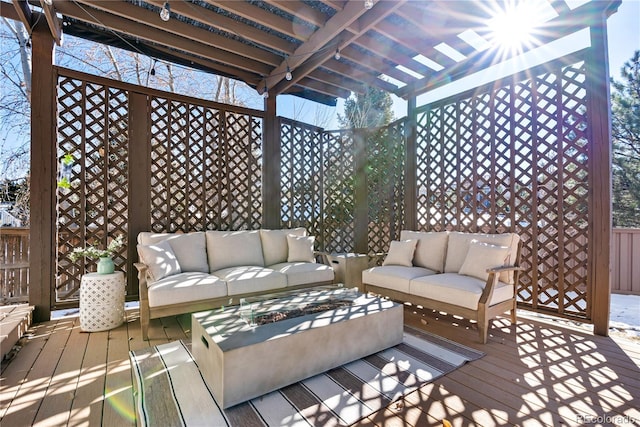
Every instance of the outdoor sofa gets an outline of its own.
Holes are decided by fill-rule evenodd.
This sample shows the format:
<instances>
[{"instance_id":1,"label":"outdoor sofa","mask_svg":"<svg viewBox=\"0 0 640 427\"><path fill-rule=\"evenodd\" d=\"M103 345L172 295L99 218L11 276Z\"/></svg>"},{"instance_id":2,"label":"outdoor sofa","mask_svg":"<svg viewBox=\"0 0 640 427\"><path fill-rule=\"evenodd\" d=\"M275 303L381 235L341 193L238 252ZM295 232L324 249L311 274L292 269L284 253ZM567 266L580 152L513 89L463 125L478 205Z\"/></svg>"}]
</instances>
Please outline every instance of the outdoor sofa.
<instances>
[{"instance_id":1,"label":"outdoor sofa","mask_svg":"<svg viewBox=\"0 0 640 427\"><path fill-rule=\"evenodd\" d=\"M265 293L334 283L334 271L329 265L316 262L313 236L307 236L304 227L295 229L238 231L214 231L183 233L159 233L145 232L139 233L137 248L140 262L135 264L138 271L140 307L140 317L143 339L147 339L150 319L200 311L239 303L240 299Z\"/></svg>"},{"instance_id":2,"label":"outdoor sofa","mask_svg":"<svg viewBox=\"0 0 640 427\"><path fill-rule=\"evenodd\" d=\"M516 322L516 287L520 269L519 264L521 243L516 233L491 234L452 232L419 232L403 230L399 241L391 242L390 249L381 266L369 268L362 273L363 291L383 295L393 299L477 321L481 341L486 344L489 321L497 315L510 311L512 324Z\"/></svg>"}]
</instances>

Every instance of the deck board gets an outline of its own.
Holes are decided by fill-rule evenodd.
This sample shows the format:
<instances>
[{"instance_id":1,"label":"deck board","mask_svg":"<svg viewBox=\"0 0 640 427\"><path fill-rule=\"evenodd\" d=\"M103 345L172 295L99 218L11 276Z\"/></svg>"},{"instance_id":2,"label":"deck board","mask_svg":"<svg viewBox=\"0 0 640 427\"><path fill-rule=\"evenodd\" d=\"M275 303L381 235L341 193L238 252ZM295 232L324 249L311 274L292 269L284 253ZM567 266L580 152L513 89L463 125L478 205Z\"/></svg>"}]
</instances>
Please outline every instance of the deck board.
<instances>
[{"instance_id":1,"label":"deck board","mask_svg":"<svg viewBox=\"0 0 640 427\"><path fill-rule=\"evenodd\" d=\"M485 356L407 395L400 401L360 422L361 426L440 426L442 418L450 420L454 426L525 426L580 425L577 414L626 416L640 423L640 343L606 337L594 336L588 331L562 323L522 317L514 327L505 319L494 320L487 345L479 344L476 326L471 322L421 310L413 307L405 307L405 323L486 352ZM127 310L127 320L122 326L107 332L85 333L80 331L78 317L69 317L31 326L30 338L22 339L23 346L12 361L3 364L0 391L0 425L39 425L46 426L77 425L136 426L132 379L128 357L128 351L181 339L189 343L191 331L190 316L186 315L153 320L149 329L151 340L142 340L138 310Z\"/></svg>"}]
</instances>

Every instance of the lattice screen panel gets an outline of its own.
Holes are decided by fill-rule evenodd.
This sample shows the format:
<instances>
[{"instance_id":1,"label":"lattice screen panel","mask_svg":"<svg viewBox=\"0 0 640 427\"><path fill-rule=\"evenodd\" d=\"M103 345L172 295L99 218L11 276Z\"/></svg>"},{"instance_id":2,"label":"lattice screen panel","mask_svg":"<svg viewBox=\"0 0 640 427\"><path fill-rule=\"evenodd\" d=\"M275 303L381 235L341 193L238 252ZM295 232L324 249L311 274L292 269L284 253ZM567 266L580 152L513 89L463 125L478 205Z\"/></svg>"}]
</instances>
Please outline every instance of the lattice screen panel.
<instances>
[{"instance_id":1,"label":"lattice screen panel","mask_svg":"<svg viewBox=\"0 0 640 427\"><path fill-rule=\"evenodd\" d=\"M374 132L365 133L365 145L367 161L366 171L367 175L368 232L367 240L369 253L379 253L388 251L391 240L399 240L404 220L404 170L405 148L404 121L398 121L387 127Z\"/></svg>"},{"instance_id":2,"label":"lattice screen panel","mask_svg":"<svg viewBox=\"0 0 640 427\"><path fill-rule=\"evenodd\" d=\"M57 303L77 299L81 276L87 271L95 271L95 260L83 259L74 262L68 257L73 248L93 244L103 247L113 238L120 235L127 237L128 221L128 93L123 90L60 75L58 82L58 109L59 113L58 136L59 184L57 194L57 220L58 224L57 247L57 273L55 294ZM126 272L126 244L114 258L115 267Z\"/></svg>"},{"instance_id":3,"label":"lattice screen panel","mask_svg":"<svg viewBox=\"0 0 640 427\"><path fill-rule=\"evenodd\" d=\"M517 298L523 306L550 311L574 318L590 318L587 277L588 245L588 154L585 76L584 64L580 62L569 66L553 66L522 81L503 81L501 86L497 85L456 100L449 100L428 107L418 113L417 219L420 230L450 230L494 232L513 231L519 233L524 243L522 259L526 271L521 275Z\"/></svg>"},{"instance_id":4,"label":"lattice screen panel","mask_svg":"<svg viewBox=\"0 0 640 427\"><path fill-rule=\"evenodd\" d=\"M325 139L323 143L324 197L324 229L323 238L325 251L337 253L346 252L353 252L355 241L355 179L356 173L355 154L355 145L352 133L347 131L325 132Z\"/></svg>"},{"instance_id":5,"label":"lattice screen panel","mask_svg":"<svg viewBox=\"0 0 640 427\"><path fill-rule=\"evenodd\" d=\"M281 147L281 171L280 175L281 185L281 224L282 228L305 227L310 235L316 236L316 250L324 250L323 213L323 179L324 175L322 165L323 152L322 148L323 134L323 129L286 119L281 119L280 125Z\"/></svg>"},{"instance_id":6,"label":"lattice screen panel","mask_svg":"<svg viewBox=\"0 0 640 427\"><path fill-rule=\"evenodd\" d=\"M151 229L158 232L179 230L186 231L213 229L224 230L259 229L262 222L262 118L255 116L217 109L201 105L154 97L151 100Z\"/></svg>"}]
</instances>

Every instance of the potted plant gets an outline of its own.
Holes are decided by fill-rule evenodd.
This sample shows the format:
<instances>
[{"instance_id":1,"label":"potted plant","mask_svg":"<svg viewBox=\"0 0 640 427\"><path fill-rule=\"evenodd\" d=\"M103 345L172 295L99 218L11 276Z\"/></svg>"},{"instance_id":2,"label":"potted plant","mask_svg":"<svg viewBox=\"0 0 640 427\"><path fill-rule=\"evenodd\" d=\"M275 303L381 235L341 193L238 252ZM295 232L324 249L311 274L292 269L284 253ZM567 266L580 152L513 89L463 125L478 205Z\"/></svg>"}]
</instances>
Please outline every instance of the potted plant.
<instances>
[{"instance_id":1,"label":"potted plant","mask_svg":"<svg viewBox=\"0 0 640 427\"><path fill-rule=\"evenodd\" d=\"M115 268L112 258L115 253L124 245L124 239L123 235L119 235L109 243L105 249L100 249L94 245L90 246L86 246L83 248L75 248L70 255L70 259L74 262L80 258L84 257L94 259L98 259L97 268L97 273L102 274L110 274L114 272Z\"/></svg>"}]
</instances>

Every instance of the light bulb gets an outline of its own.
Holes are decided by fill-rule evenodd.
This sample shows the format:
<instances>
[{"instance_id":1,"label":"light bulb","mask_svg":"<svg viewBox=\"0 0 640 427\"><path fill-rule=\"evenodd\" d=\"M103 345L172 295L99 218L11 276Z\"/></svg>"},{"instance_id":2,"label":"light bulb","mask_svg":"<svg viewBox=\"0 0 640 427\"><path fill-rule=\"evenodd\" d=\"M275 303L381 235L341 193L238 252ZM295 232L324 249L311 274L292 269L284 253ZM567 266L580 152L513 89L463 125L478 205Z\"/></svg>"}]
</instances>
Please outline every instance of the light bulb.
<instances>
[{"instance_id":1,"label":"light bulb","mask_svg":"<svg viewBox=\"0 0 640 427\"><path fill-rule=\"evenodd\" d=\"M265 84L265 87L262 93L263 98L265 99L269 98L269 95L268 90Z\"/></svg>"},{"instance_id":2,"label":"light bulb","mask_svg":"<svg viewBox=\"0 0 640 427\"><path fill-rule=\"evenodd\" d=\"M374 3L373 0L364 0L364 5L365 9L370 10L373 6Z\"/></svg>"},{"instance_id":3,"label":"light bulb","mask_svg":"<svg viewBox=\"0 0 640 427\"><path fill-rule=\"evenodd\" d=\"M48 5L52 5L53 4L53 0L44 0L44 3Z\"/></svg>"},{"instance_id":4,"label":"light bulb","mask_svg":"<svg viewBox=\"0 0 640 427\"><path fill-rule=\"evenodd\" d=\"M341 55L339 50L340 49L336 48L336 51L334 55L335 60L339 60L341 59Z\"/></svg>"},{"instance_id":5,"label":"light bulb","mask_svg":"<svg viewBox=\"0 0 640 427\"><path fill-rule=\"evenodd\" d=\"M160 12L160 18L164 21L166 22L169 21L170 17L170 6L168 0L164 5Z\"/></svg>"},{"instance_id":6,"label":"light bulb","mask_svg":"<svg viewBox=\"0 0 640 427\"><path fill-rule=\"evenodd\" d=\"M285 78L287 81L291 81L293 76L292 75L291 71L288 65L287 67L287 71L285 75Z\"/></svg>"}]
</instances>

